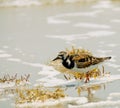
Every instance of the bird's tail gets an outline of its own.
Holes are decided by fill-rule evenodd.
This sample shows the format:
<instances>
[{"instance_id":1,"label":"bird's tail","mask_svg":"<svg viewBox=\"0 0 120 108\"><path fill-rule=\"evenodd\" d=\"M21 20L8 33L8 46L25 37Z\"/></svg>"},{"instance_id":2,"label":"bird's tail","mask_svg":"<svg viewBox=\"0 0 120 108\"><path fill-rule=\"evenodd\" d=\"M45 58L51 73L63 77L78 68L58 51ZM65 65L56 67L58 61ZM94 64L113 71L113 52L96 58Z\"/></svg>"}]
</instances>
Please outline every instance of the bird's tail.
<instances>
[{"instance_id":1,"label":"bird's tail","mask_svg":"<svg viewBox=\"0 0 120 108\"><path fill-rule=\"evenodd\" d=\"M111 57L109 56L110 57L105 57L102 59L107 60L111 59Z\"/></svg>"},{"instance_id":2,"label":"bird's tail","mask_svg":"<svg viewBox=\"0 0 120 108\"><path fill-rule=\"evenodd\" d=\"M107 57L98 58L101 62L106 60L110 60L112 58L110 57L111 56Z\"/></svg>"}]
</instances>

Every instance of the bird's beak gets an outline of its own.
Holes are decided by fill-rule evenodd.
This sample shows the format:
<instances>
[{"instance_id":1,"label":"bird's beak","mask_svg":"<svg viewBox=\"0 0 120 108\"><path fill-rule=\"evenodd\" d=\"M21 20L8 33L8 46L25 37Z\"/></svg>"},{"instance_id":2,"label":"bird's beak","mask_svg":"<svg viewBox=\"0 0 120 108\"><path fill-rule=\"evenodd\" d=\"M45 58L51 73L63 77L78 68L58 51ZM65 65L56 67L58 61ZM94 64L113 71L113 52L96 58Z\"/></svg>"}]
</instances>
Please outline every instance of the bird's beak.
<instances>
[{"instance_id":1,"label":"bird's beak","mask_svg":"<svg viewBox=\"0 0 120 108\"><path fill-rule=\"evenodd\" d=\"M54 61L60 59L60 57L56 57L56 58L51 61Z\"/></svg>"}]
</instances>

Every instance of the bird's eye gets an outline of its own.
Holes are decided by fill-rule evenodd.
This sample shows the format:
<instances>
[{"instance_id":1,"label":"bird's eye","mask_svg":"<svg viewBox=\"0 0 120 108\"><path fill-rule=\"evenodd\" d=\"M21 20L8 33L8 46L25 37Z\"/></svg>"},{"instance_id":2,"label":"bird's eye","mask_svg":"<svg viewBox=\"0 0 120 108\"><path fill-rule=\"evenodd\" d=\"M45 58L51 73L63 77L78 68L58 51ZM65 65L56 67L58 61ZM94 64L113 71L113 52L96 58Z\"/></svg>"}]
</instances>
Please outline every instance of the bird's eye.
<instances>
[{"instance_id":1,"label":"bird's eye","mask_svg":"<svg viewBox=\"0 0 120 108\"><path fill-rule=\"evenodd\" d=\"M83 58L78 61L80 62L85 62L85 58Z\"/></svg>"}]
</instances>

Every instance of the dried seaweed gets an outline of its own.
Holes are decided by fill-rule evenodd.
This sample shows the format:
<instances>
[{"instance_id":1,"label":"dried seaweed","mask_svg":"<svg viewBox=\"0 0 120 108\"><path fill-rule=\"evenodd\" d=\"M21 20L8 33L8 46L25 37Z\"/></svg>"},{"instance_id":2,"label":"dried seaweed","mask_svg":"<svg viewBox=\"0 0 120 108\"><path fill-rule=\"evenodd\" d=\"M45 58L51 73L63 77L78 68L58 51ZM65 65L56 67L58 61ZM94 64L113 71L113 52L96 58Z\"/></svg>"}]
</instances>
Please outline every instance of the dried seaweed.
<instances>
[{"instance_id":1,"label":"dried seaweed","mask_svg":"<svg viewBox=\"0 0 120 108\"><path fill-rule=\"evenodd\" d=\"M0 78L0 83L4 83L8 82L6 83L15 82L16 85L21 84L19 83L25 81L28 82L29 80L30 74L26 75L25 73L24 77L22 74L19 78L17 74L13 75L5 74L4 76Z\"/></svg>"},{"instance_id":2,"label":"dried seaweed","mask_svg":"<svg viewBox=\"0 0 120 108\"><path fill-rule=\"evenodd\" d=\"M59 88L55 89L56 90L51 90L51 91L43 87L39 87L39 88L24 89L21 90L19 88L17 91L16 104L30 103L33 102L43 102L49 99L51 99L55 100L60 98L64 98L65 96L64 90L63 90Z\"/></svg>"},{"instance_id":3,"label":"dried seaweed","mask_svg":"<svg viewBox=\"0 0 120 108\"><path fill-rule=\"evenodd\" d=\"M71 50L70 50L66 48L66 52L70 55L78 55L85 54L92 55L92 53L88 50L81 48L75 48L73 45Z\"/></svg>"}]
</instances>

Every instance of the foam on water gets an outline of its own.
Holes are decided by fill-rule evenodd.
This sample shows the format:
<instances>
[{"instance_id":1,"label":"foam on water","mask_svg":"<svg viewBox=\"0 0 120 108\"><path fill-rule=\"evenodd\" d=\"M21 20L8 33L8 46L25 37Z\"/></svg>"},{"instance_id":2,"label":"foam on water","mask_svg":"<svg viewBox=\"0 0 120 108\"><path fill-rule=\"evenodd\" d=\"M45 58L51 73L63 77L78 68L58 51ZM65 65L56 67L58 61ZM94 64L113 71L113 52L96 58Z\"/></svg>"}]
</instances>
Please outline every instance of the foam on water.
<instances>
[{"instance_id":1,"label":"foam on water","mask_svg":"<svg viewBox=\"0 0 120 108\"><path fill-rule=\"evenodd\" d=\"M119 45L115 43L111 43L106 45L109 47L115 47Z\"/></svg>"},{"instance_id":2,"label":"foam on water","mask_svg":"<svg viewBox=\"0 0 120 108\"><path fill-rule=\"evenodd\" d=\"M107 108L113 108L113 107L115 108L119 108L120 104L120 93L118 92L112 92L114 93L110 93L109 96L108 96L106 101L95 102L89 103L82 105L78 106L81 108L97 108L95 107L100 108L104 108L102 107ZM76 108L76 107L71 105L69 108ZM78 108L78 107L77 106L77 108Z\"/></svg>"},{"instance_id":3,"label":"foam on water","mask_svg":"<svg viewBox=\"0 0 120 108\"><path fill-rule=\"evenodd\" d=\"M37 0L5 0L7 1L4 0L2 2L1 0L0 7L10 7L14 6L17 7L26 6L37 5L41 5L41 3Z\"/></svg>"},{"instance_id":4,"label":"foam on water","mask_svg":"<svg viewBox=\"0 0 120 108\"><path fill-rule=\"evenodd\" d=\"M71 3L75 3L84 2L82 3L87 2L87 3L92 2L96 0L0 0L0 7L19 7L23 6L21 7L26 6L36 6L47 5L60 4Z\"/></svg>"},{"instance_id":5,"label":"foam on water","mask_svg":"<svg viewBox=\"0 0 120 108\"><path fill-rule=\"evenodd\" d=\"M120 93L119 92L115 93L117 92L113 93L110 93L110 96L113 97L119 97L120 99Z\"/></svg>"},{"instance_id":6,"label":"foam on water","mask_svg":"<svg viewBox=\"0 0 120 108\"><path fill-rule=\"evenodd\" d=\"M59 19L51 17L50 16L47 20L49 25L50 24L63 24L70 23L70 21Z\"/></svg>"},{"instance_id":7,"label":"foam on water","mask_svg":"<svg viewBox=\"0 0 120 108\"><path fill-rule=\"evenodd\" d=\"M117 70L120 71L120 68Z\"/></svg>"},{"instance_id":8,"label":"foam on water","mask_svg":"<svg viewBox=\"0 0 120 108\"><path fill-rule=\"evenodd\" d=\"M114 11L120 11L120 8L118 7L113 8Z\"/></svg>"},{"instance_id":9,"label":"foam on water","mask_svg":"<svg viewBox=\"0 0 120 108\"><path fill-rule=\"evenodd\" d=\"M117 108L119 108L120 104L120 93L118 92L112 92L114 93L110 93L107 98L108 99L104 101L94 102L88 103L77 106L73 105L75 106L71 105L69 105L69 108L97 108L95 107L100 108L104 108L102 107L107 108L114 108L112 107Z\"/></svg>"},{"instance_id":10,"label":"foam on water","mask_svg":"<svg viewBox=\"0 0 120 108\"><path fill-rule=\"evenodd\" d=\"M99 49L96 51L102 54L106 54L112 52L112 50L105 50Z\"/></svg>"},{"instance_id":11,"label":"foam on water","mask_svg":"<svg viewBox=\"0 0 120 108\"><path fill-rule=\"evenodd\" d=\"M111 63L106 63L106 65L107 65L114 68L120 68L120 65L119 64Z\"/></svg>"},{"instance_id":12,"label":"foam on water","mask_svg":"<svg viewBox=\"0 0 120 108\"><path fill-rule=\"evenodd\" d=\"M15 86L15 82L8 82L4 83L0 83L0 89L11 88Z\"/></svg>"},{"instance_id":13,"label":"foam on water","mask_svg":"<svg viewBox=\"0 0 120 108\"><path fill-rule=\"evenodd\" d=\"M99 30L97 31L92 31L87 33L88 36L93 37L100 37L109 36L115 34L115 32L113 31L103 30Z\"/></svg>"},{"instance_id":14,"label":"foam on water","mask_svg":"<svg viewBox=\"0 0 120 108\"><path fill-rule=\"evenodd\" d=\"M69 34L64 35L66 34L62 35L46 35L46 37L51 38L63 39L63 40L67 41L71 41L81 39L79 40L94 38L92 37L96 38L100 37L99 38L107 36L111 36L111 35L115 34L115 32L106 30L99 30L97 31L91 31L87 33L81 34L73 34L67 35Z\"/></svg>"},{"instance_id":15,"label":"foam on water","mask_svg":"<svg viewBox=\"0 0 120 108\"><path fill-rule=\"evenodd\" d=\"M107 101L93 102L82 105L76 106L69 105L69 108L114 108L112 107L116 108L119 108L120 104L120 100L116 101L111 101L107 100Z\"/></svg>"},{"instance_id":16,"label":"foam on water","mask_svg":"<svg viewBox=\"0 0 120 108\"><path fill-rule=\"evenodd\" d=\"M22 64L27 65L34 67L41 67L43 66L39 63L33 63L22 61Z\"/></svg>"},{"instance_id":17,"label":"foam on water","mask_svg":"<svg viewBox=\"0 0 120 108\"><path fill-rule=\"evenodd\" d=\"M84 22L86 23L81 22L83 23L78 23L73 26L78 27L92 28L91 29L93 28L96 29L109 29L111 27L108 25L101 24L89 23Z\"/></svg>"},{"instance_id":18,"label":"foam on water","mask_svg":"<svg viewBox=\"0 0 120 108\"><path fill-rule=\"evenodd\" d=\"M42 75L46 75L46 77L53 77L61 73L59 73L59 72L55 70L52 66L47 66L43 65L42 68L42 70L37 74Z\"/></svg>"},{"instance_id":19,"label":"foam on water","mask_svg":"<svg viewBox=\"0 0 120 108\"><path fill-rule=\"evenodd\" d=\"M15 81L12 82L8 81L7 81L4 83L0 83L0 89L3 89L10 88L8 89L20 86L25 86L23 85L29 84L30 86L30 82L28 82L24 80L25 81L21 81L17 86Z\"/></svg>"},{"instance_id":20,"label":"foam on water","mask_svg":"<svg viewBox=\"0 0 120 108\"><path fill-rule=\"evenodd\" d=\"M48 100L44 102L35 102L22 104L18 104L17 106L22 108L25 107L34 107L32 106L37 107L41 107L39 108L43 107L41 108L46 107L52 107L62 104L72 104L72 103L80 105L81 104L89 102L88 101L86 97L64 97L66 98L62 98L58 100L53 100L55 99Z\"/></svg>"},{"instance_id":21,"label":"foam on water","mask_svg":"<svg viewBox=\"0 0 120 108\"><path fill-rule=\"evenodd\" d=\"M111 20L111 22L118 23L120 23L120 19L115 19Z\"/></svg>"},{"instance_id":22,"label":"foam on water","mask_svg":"<svg viewBox=\"0 0 120 108\"><path fill-rule=\"evenodd\" d=\"M96 10L98 11L94 11L90 12L92 11L88 12L81 12L67 13L60 14L53 16L51 16L47 18L48 24L61 24L70 23L70 21L68 20L64 20L61 18L68 17L74 17L79 16L77 17L81 16L85 17L84 16L94 17L98 14L102 12L101 10Z\"/></svg>"},{"instance_id":23,"label":"foam on water","mask_svg":"<svg viewBox=\"0 0 120 108\"><path fill-rule=\"evenodd\" d=\"M21 59L17 58L9 58L6 60L16 62L21 62Z\"/></svg>"},{"instance_id":24,"label":"foam on water","mask_svg":"<svg viewBox=\"0 0 120 108\"><path fill-rule=\"evenodd\" d=\"M92 7L95 8L104 8L108 9L109 8L113 8L113 7L110 2L111 1L106 0L108 1L100 1L99 4L98 4Z\"/></svg>"},{"instance_id":25,"label":"foam on water","mask_svg":"<svg viewBox=\"0 0 120 108\"><path fill-rule=\"evenodd\" d=\"M0 58L5 58L13 56L10 54L3 53L1 55L0 53Z\"/></svg>"}]
</instances>

